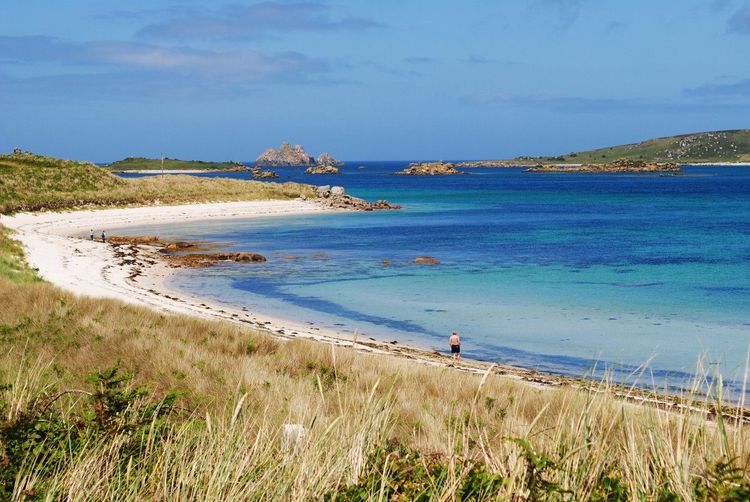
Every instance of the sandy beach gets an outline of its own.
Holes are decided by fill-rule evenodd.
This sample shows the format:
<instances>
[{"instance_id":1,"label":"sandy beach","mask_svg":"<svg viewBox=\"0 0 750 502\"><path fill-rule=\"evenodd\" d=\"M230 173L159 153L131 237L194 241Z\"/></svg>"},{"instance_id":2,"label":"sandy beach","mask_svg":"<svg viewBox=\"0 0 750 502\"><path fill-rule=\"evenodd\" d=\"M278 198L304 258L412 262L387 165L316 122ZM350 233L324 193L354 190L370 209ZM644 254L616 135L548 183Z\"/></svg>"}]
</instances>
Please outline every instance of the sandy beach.
<instances>
[{"instance_id":1,"label":"sandy beach","mask_svg":"<svg viewBox=\"0 0 750 502\"><path fill-rule=\"evenodd\" d=\"M14 237L23 244L28 263L35 268L43 279L77 295L118 300L166 313L187 315L236 323L271 335L280 340L308 339L378 355L404 357L417 363L439 367L451 366L460 371L482 374L488 371L540 388L582 384L580 379L549 374L534 370L464 359L455 366L448 355L423 348L405 345L393 340L378 340L333 330L301 319L283 319L212 301L166 287L165 281L176 269L168 265L156 247L112 244L86 238L89 230L114 229L143 224L296 215L335 211L309 201L257 201L144 207L63 212L23 213L11 216L0 215L0 223L14 230ZM665 409L682 408L672 398L649 391L615 386L610 387L616 396L632 403L649 402Z\"/></svg>"},{"instance_id":2,"label":"sandy beach","mask_svg":"<svg viewBox=\"0 0 750 502\"><path fill-rule=\"evenodd\" d=\"M0 223L15 230L14 237L23 243L28 263L36 269L42 278L76 295L115 299L169 313L183 314L238 323L269 333L281 339L305 338L351 347L371 353L400 355L430 365L448 365L449 357L418 347L407 347L393 340L377 340L373 338L359 338L351 334L320 327L304 320L283 319L218 303L180 291L169 290L164 281L177 269L168 266L156 247L103 244L99 236L103 228L113 235L117 232L109 230L148 223L166 223L217 219L248 218L319 213L331 210L309 201L251 201L246 202L218 203L62 212L28 213L0 217ZM559 385L563 379L533 371L513 368L502 368L501 373L538 384ZM491 365L474 361L463 361L460 369L473 372L484 372ZM87 240L89 229L95 230L96 240Z\"/></svg>"}]
</instances>

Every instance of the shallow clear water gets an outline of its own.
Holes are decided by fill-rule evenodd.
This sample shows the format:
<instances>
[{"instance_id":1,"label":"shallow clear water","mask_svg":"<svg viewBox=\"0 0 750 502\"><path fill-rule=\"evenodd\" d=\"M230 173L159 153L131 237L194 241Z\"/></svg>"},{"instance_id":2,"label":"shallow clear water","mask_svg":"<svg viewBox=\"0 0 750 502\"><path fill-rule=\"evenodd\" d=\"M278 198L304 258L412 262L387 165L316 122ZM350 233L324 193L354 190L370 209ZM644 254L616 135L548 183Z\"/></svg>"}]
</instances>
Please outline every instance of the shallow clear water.
<instances>
[{"instance_id":1,"label":"shallow clear water","mask_svg":"<svg viewBox=\"0 0 750 502\"><path fill-rule=\"evenodd\" d=\"M649 360L656 382L678 381L694 370L700 354L730 377L743 373L750 335L750 168L687 167L685 176L528 174L519 169L473 169L470 176L432 178L391 176L407 163L349 162L340 176L306 176L297 168L278 169L282 175L297 181L346 185L348 192L370 199L386 198L405 207L401 211L305 216L148 227L127 230L131 233L155 233L164 238L211 240L227 244L229 249L258 252L270 258L265 264L223 266L186 271L175 276L174 286L239 305L378 338L414 343L445 351L450 329L460 332L466 356L579 376L596 362L616 364L623 375ZM442 262L437 266L421 266L410 263L418 255L433 255ZM246 173L228 173L221 176L244 178Z\"/></svg>"}]
</instances>

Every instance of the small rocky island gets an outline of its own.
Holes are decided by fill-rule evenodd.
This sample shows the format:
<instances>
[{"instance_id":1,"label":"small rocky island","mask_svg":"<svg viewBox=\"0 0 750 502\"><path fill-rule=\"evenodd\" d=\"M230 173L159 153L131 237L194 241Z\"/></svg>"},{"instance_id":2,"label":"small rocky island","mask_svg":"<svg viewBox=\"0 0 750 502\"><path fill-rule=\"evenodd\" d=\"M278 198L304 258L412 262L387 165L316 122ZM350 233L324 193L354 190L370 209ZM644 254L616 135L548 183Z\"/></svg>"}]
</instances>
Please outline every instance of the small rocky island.
<instances>
[{"instance_id":1,"label":"small rocky island","mask_svg":"<svg viewBox=\"0 0 750 502\"><path fill-rule=\"evenodd\" d=\"M272 179L279 178L278 174L271 170L263 170L258 167L253 167L251 171L252 171L252 175L253 179Z\"/></svg>"},{"instance_id":2,"label":"small rocky island","mask_svg":"<svg viewBox=\"0 0 750 502\"><path fill-rule=\"evenodd\" d=\"M319 155L316 160L317 165L324 166L328 166L339 167L344 165L343 162L335 158L327 152L324 152Z\"/></svg>"},{"instance_id":3,"label":"small rocky island","mask_svg":"<svg viewBox=\"0 0 750 502\"><path fill-rule=\"evenodd\" d=\"M406 169L394 174L401 175L425 176L446 175L464 175L468 173L455 169L455 164L440 161L436 162L429 162L411 163Z\"/></svg>"},{"instance_id":4,"label":"small rocky island","mask_svg":"<svg viewBox=\"0 0 750 502\"><path fill-rule=\"evenodd\" d=\"M310 167L306 169L305 174L315 174L319 175L328 174L340 174L340 169L332 165L324 164Z\"/></svg>"},{"instance_id":5,"label":"small rocky island","mask_svg":"<svg viewBox=\"0 0 750 502\"><path fill-rule=\"evenodd\" d=\"M269 148L262 153L255 161L255 165L259 167L278 167L301 166L340 166L344 164L328 153L321 153L316 160L308 151L307 153L302 145L291 145L284 141L280 146L278 150L274 148Z\"/></svg>"},{"instance_id":6,"label":"small rocky island","mask_svg":"<svg viewBox=\"0 0 750 502\"><path fill-rule=\"evenodd\" d=\"M682 172L678 164L670 162L666 163L659 163L647 161L620 159L610 163L602 164L569 165L549 164L539 164L529 168L524 172L533 173L637 173L676 174Z\"/></svg>"}]
</instances>

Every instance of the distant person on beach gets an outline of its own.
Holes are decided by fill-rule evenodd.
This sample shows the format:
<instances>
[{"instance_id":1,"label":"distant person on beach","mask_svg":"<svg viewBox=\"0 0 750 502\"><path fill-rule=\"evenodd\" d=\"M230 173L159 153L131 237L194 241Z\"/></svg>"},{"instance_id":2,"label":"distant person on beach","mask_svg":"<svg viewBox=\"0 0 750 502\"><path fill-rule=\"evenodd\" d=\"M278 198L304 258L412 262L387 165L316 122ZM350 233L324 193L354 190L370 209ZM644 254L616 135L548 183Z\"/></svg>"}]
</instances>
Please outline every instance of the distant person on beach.
<instances>
[{"instance_id":1,"label":"distant person on beach","mask_svg":"<svg viewBox=\"0 0 750 502\"><path fill-rule=\"evenodd\" d=\"M106 232L104 231L102 231L101 238L102 242L106 242Z\"/></svg>"},{"instance_id":2,"label":"distant person on beach","mask_svg":"<svg viewBox=\"0 0 750 502\"><path fill-rule=\"evenodd\" d=\"M449 338L449 342L451 349L451 351L454 361L460 361L460 338L454 330Z\"/></svg>"},{"instance_id":3,"label":"distant person on beach","mask_svg":"<svg viewBox=\"0 0 750 502\"><path fill-rule=\"evenodd\" d=\"M95 230L91 229L89 235L90 240L93 241L94 239L94 231Z\"/></svg>"}]
</instances>

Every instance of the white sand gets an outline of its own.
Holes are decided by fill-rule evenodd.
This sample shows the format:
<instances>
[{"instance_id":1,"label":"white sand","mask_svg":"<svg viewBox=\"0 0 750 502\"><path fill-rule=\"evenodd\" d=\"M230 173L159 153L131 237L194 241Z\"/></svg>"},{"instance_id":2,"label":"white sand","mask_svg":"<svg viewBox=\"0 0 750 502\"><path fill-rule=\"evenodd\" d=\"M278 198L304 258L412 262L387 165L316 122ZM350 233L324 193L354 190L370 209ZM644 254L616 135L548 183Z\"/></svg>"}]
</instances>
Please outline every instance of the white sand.
<instances>
[{"instance_id":1,"label":"white sand","mask_svg":"<svg viewBox=\"0 0 750 502\"><path fill-rule=\"evenodd\" d=\"M304 321L278 318L208 301L199 297L169 290L163 282L174 270L161 259L157 249L144 246L115 246L79 237L88 234L89 230L113 229L139 225L218 219L247 218L329 212L333 210L308 201L260 201L163 206L64 212L25 213L12 216L0 215L0 224L15 230L14 237L22 242L28 263L46 280L77 295L120 300L160 311L228 321L265 331L281 339L307 338L381 355L399 355L430 366L448 366L451 358L423 349L369 339L361 339L351 334L316 326ZM463 360L455 369L475 373L491 371L538 388L565 385L579 385L575 379L539 373L535 371L468 360ZM648 402L671 409L672 403L653 396L648 398L632 391L615 393L623 400L636 403Z\"/></svg>"},{"instance_id":2,"label":"white sand","mask_svg":"<svg viewBox=\"0 0 750 502\"><path fill-rule=\"evenodd\" d=\"M12 216L0 216L0 223L14 230L14 237L22 242L28 263L35 268L43 279L80 296L115 299L165 312L228 320L267 331L282 339L309 338L350 346L354 344L359 349L378 353L399 352L402 348L370 340L354 342L352 334L319 327L304 321L278 318L214 302L182 292L171 291L164 284L166 278L175 271L161 260L156 249L145 246L113 246L100 241L100 231L131 226L217 219L248 218L330 212L334 211L311 202L298 200L293 201L260 201L163 206L60 212L24 213ZM95 230L95 241L88 240L89 229Z\"/></svg>"},{"instance_id":3,"label":"white sand","mask_svg":"<svg viewBox=\"0 0 750 502\"><path fill-rule=\"evenodd\" d=\"M14 237L23 243L28 263L35 268L43 279L77 295L120 300L160 311L230 321L268 332L281 339L308 338L378 354L396 354L427 365L444 366L450 363L450 358L427 350L368 338L362 339L353 334L317 326L303 320L282 319L211 301L182 292L170 291L164 281L175 269L168 266L154 247L125 245L115 246L99 241L101 229L113 229L134 226L215 219L247 218L329 212L334 211L310 201L298 201L262 201L218 203L62 212L27 213L10 216L0 216L0 223L14 230ZM563 379L517 368L505 367L502 371L507 377L529 381L534 385L559 385ZM483 374L490 364L464 360L460 365L461 370ZM90 229L94 229L97 241L90 241L87 237Z\"/></svg>"}]
</instances>

